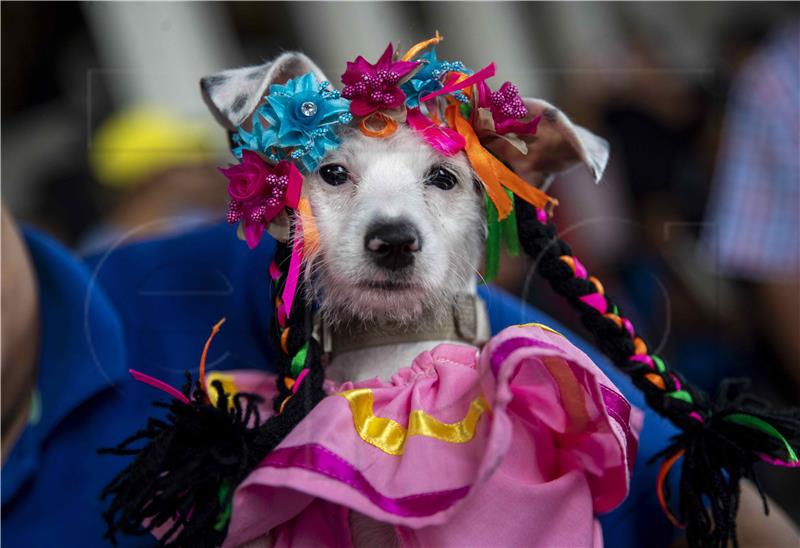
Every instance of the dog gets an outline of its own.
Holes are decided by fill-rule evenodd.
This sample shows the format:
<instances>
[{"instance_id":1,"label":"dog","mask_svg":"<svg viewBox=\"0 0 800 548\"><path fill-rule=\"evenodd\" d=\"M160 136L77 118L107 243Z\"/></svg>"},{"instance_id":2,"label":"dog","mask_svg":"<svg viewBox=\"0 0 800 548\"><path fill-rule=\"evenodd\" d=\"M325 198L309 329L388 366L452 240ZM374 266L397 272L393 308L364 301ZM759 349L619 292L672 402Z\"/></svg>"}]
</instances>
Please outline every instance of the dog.
<instances>
[{"instance_id":1,"label":"dog","mask_svg":"<svg viewBox=\"0 0 800 548\"><path fill-rule=\"evenodd\" d=\"M341 145L325 157L317 170L305 177L303 189L310 203L310 213L306 213L302 224L315 226L318 239L305 256L306 290L319 307L319 329L330 356L325 376L338 382L363 380L375 377L387 380L399 369L408 366L415 356L445 341L479 345L488 338L489 325L476 293L487 230L482 184L463 152L447 157L436 151L412 129L402 124L387 138L369 137L349 126L340 132ZM519 152L519 145L497 137L486 146L510 167L533 184L547 184L554 175L581 163L598 182L609 157L607 142L574 124L554 106L538 99L524 99L530 116L541 116L536 134L523 139L527 154ZM321 81L328 80L316 64L302 53L288 52L263 65L230 70L202 79L202 96L214 115L229 131L250 125L253 113L270 86L310 72ZM356 546L393 546L399 544L393 527L352 511L350 519L353 542ZM453 316L463 325L465 316L470 317L468 336L438 338L421 334L415 326L447 324ZM337 333L351 334L349 344L336 348ZM251 548L271 545L268 537L250 543ZM385 337L386 330L417 335ZM383 328L383 336L372 337L370 328ZM360 336L371 343L358 346Z\"/></svg>"}]
</instances>

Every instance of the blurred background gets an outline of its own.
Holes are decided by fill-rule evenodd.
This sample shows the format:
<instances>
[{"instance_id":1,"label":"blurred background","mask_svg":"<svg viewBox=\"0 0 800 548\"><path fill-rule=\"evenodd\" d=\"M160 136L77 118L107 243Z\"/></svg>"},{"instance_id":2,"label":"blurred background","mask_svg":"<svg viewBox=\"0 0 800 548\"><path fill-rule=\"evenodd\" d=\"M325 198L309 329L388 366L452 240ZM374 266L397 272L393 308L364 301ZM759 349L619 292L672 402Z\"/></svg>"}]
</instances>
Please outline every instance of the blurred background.
<instances>
[{"instance_id":1,"label":"blurred background","mask_svg":"<svg viewBox=\"0 0 800 548\"><path fill-rule=\"evenodd\" d=\"M377 57L389 41L409 45L439 31L447 38L439 47L440 58L459 59L475 69L497 61L496 85L511 79L527 95L544 98L611 143L612 159L603 183L595 187L579 170L559 177L550 189L561 201L556 220L565 238L661 354L692 379L712 392L723 376L752 375L758 392L777 403L800 404L800 91L800 9L791 3L601 3L315 2L47 3L3 2L2 9L2 201L20 221L40 227L80 254L94 253L113 243L167 234L222 220L226 207L225 181L213 168L230 160L224 132L215 127L198 94L198 78L226 68L261 63L286 49L301 49L315 59L334 83L354 56ZM531 272L527 262L508 259L497 282L582 333L570 313ZM767 479L767 489L800 521L799 479L775 470Z\"/></svg>"}]
</instances>

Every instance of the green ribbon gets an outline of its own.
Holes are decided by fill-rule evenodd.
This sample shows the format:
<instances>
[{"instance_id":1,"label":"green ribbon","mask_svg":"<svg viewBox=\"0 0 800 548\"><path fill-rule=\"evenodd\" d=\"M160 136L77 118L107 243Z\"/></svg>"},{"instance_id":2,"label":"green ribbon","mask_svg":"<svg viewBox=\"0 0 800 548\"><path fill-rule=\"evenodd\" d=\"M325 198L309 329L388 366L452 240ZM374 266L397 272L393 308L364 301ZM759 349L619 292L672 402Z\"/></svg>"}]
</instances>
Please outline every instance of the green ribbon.
<instances>
[{"instance_id":1,"label":"green ribbon","mask_svg":"<svg viewBox=\"0 0 800 548\"><path fill-rule=\"evenodd\" d=\"M485 256L484 282L488 283L495 279L498 273L499 268L501 233L498 211L493 203L487 195L485 198L487 222L487 232Z\"/></svg>"},{"instance_id":2,"label":"green ribbon","mask_svg":"<svg viewBox=\"0 0 800 548\"><path fill-rule=\"evenodd\" d=\"M487 232L484 275L484 282L488 283L495 279L499 270L501 244L504 245L510 256L518 256L520 252L520 246L514 202L514 194L509 189L504 189L512 203L511 213L504 219L500 221L498 212L493 202L485 195L485 199L487 222Z\"/></svg>"},{"instance_id":3,"label":"green ribbon","mask_svg":"<svg viewBox=\"0 0 800 548\"><path fill-rule=\"evenodd\" d=\"M759 418L751 415L740 413L736 413L723 417L726 421L752 428L760 431L770 436L779 440L784 446L790 458L790 462L797 462L798 458L792 446L780 432L770 424Z\"/></svg>"},{"instance_id":4,"label":"green ribbon","mask_svg":"<svg viewBox=\"0 0 800 548\"><path fill-rule=\"evenodd\" d=\"M293 378L297 378L297 377L304 368L308 352L308 343L306 343L295 355L292 359L290 367L290 373Z\"/></svg>"},{"instance_id":5,"label":"green ribbon","mask_svg":"<svg viewBox=\"0 0 800 548\"><path fill-rule=\"evenodd\" d=\"M517 228L517 219L513 193L509 189L504 189L512 203L512 208L510 214L504 219L500 223L503 240L506 249L510 256L517 257L520 253L520 243Z\"/></svg>"},{"instance_id":6,"label":"green ribbon","mask_svg":"<svg viewBox=\"0 0 800 548\"><path fill-rule=\"evenodd\" d=\"M676 390L678 391L671 392L666 395L676 399L682 400L688 403L693 403L693 399L690 393L685 390Z\"/></svg>"},{"instance_id":7,"label":"green ribbon","mask_svg":"<svg viewBox=\"0 0 800 548\"><path fill-rule=\"evenodd\" d=\"M230 518L232 510L232 506L230 498L230 487L227 481L223 483L218 492L219 505L224 505L224 508L217 517L214 527L215 531L222 531L226 526Z\"/></svg>"}]
</instances>

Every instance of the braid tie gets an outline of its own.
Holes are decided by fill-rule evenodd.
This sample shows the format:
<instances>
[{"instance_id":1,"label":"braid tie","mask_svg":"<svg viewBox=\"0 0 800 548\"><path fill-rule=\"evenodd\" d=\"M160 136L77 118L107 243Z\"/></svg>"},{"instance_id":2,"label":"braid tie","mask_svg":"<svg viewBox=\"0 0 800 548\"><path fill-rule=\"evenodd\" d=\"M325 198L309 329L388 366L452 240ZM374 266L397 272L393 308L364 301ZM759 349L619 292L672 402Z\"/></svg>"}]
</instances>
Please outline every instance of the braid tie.
<instances>
[{"instance_id":1,"label":"braid tie","mask_svg":"<svg viewBox=\"0 0 800 548\"><path fill-rule=\"evenodd\" d=\"M596 345L643 393L647 404L681 430L668 447L653 458L664 460L658 477L657 492L661 505L672 523L687 530L687 538L691 546L727 546L730 541L737 546L735 521L739 498L739 483L742 478L750 478L756 483L767 511L766 500L757 479L754 466L759 460L785 467L798 467L797 446L800 439L800 413L797 409L774 410L765 402L745 392L746 382L733 380L723 382L714 400L669 367L664 359L651 351L646 340L605 293L602 283L588 272L566 243L558 239L556 228L545 212L520 201L517 206L517 220L521 246L534 261L536 269L550 284L580 315L582 323L593 336ZM682 457L679 507L683 524L670 512L665 481L671 467Z\"/></svg>"},{"instance_id":2,"label":"braid tie","mask_svg":"<svg viewBox=\"0 0 800 548\"><path fill-rule=\"evenodd\" d=\"M166 419L148 419L147 426L113 448L99 450L103 454L134 456L134 460L105 487L101 498L110 499L102 515L107 525L106 538L116 545L116 534L141 535L160 529L160 545L167 546L215 547L222 544L227 533L234 490L255 468L325 396L321 346L312 336L312 308L305 296L301 275L288 316L280 298L288 281L293 249L288 243L277 243L274 259L268 270L273 283L276 312L272 331L276 349L277 383L278 393L273 402L274 415L262 422L258 407L263 401L258 395L244 393L228 394L219 380L213 381L211 387L217 394L212 399L201 381L193 382L189 373L182 392L146 375L137 373L142 380L169 393L174 398L169 402L154 402L154 406L167 410ZM205 357L212 338L220 327L221 322L216 325L203 351L199 376L205 378Z\"/></svg>"}]
</instances>

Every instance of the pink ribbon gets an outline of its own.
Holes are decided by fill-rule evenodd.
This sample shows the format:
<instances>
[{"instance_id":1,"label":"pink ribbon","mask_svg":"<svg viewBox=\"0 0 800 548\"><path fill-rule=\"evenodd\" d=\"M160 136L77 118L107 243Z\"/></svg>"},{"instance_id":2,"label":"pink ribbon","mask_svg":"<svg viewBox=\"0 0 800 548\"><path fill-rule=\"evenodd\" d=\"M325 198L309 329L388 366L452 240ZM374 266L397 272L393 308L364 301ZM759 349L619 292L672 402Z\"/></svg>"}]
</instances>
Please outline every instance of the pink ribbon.
<instances>
[{"instance_id":1,"label":"pink ribbon","mask_svg":"<svg viewBox=\"0 0 800 548\"><path fill-rule=\"evenodd\" d=\"M295 210L298 206L301 195L303 181L303 177L299 170L295 166L293 162L289 162L288 173L287 171L288 182L285 199L287 206Z\"/></svg>"},{"instance_id":2,"label":"pink ribbon","mask_svg":"<svg viewBox=\"0 0 800 548\"><path fill-rule=\"evenodd\" d=\"M276 281L280 278L281 274L281 273L275 261L274 260L270 263L269 268L269 274L272 280Z\"/></svg>"},{"instance_id":3,"label":"pink ribbon","mask_svg":"<svg viewBox=\"0 0 800 548\"><path fill-rule=\"evenodd\" d=\"M414 108L407 111L407 121L410 127L420 135L430 145L445 156L453 156L465 147L465 141L464 137L452 129L438 125L421 113L418 108Z\"/></svg>"},{"instance_id":4,"label":"pink ribbon","mask_svg":"<svg viewBox=\"0 0 800 548\"><path fill-rule=\"evenodd\" d=\"M302 382L309 373L309 369L305 368L298 375L291 389L293 394L297 393L298 390Z\"/></svg>"},{"instance_id":5,"label":"pink ribbon","mask_svg":"<svg viewBox=\"0 0 800 548\"><path fill-rule=\"evenodd\" d=\"M655 365L653 359L649 355L643 354L641 355L634 355L629 357L630 360L639 362L648 365L651 369L655 369Z\"/></svg>"},{"instance_id":6,"label":"pink ribbon","mask_svg":"<svg viewBox=\"0 0 800 548\"><path fill-rule=\"evenodd\" d=\"M140 372L133 369L129 369L129 372L135 380L142 382L162 391L175 398L185 404L189 404L190 402L188 398L181 392L175 388L160 380Z\"/></svg>"},{"instance_id":7,"label":"pink ribbon","mask_svg":"<svg viewBox=\"0 0 800 548\"><path fill-rule=\"evenodd\" d=\"M495 131L499 134L514 133L520 135L535 135L543 115L538 115L528 122L524 122L517 120L505 120L495 124Z\"/></svg>"},{"instance_id":8,"label":"pink ribbon","mask_svg":"<svg viewBox=\"0 0 800 548\"><path fill-rule=\"evenodd\" d=\"M482 82L495 75L495 63L490 63L490 64L465 79L461 81L446 85L438 90L428 94L420 98L420 102L426 102L436 97L464 89L469 87L477 83Z\"/></svg>"},{"instance_id":9,"label":"pink ribbon","mask_svg":"<svg viewBox=\"0 0 800 548\"><path fill-rule=\"evenodd\" d=\"M605 314L607 311L607 302L605 298L601 295L597 293L593 293L586 295L578 297L580 301L590 306L602 314Z\"/></svg>"},{"instance_id":10,"label":"pink ribbon","mask_svg":"<svg viewBox=\"0 0 800 548\"><path fill-rule=\"evenodd\" d=\"M470 489L469 485L450 490L418 493L398 498L386 496L375 488L359 469L342 457L319 444L305 444L291 447L281 447L274 450L259 464L259 468L296 469L308 470L339 484L353 489L373 505L390 514L406 517L426 517L445 511L467 495Z\"/></svg>"},{"instance_id":11,"label":"pink ribbon","mask_svg":"<svg viewBox=\"0 0 800 548\"><path fill-rule=\"evenodd\" d=\"M800 461L793 462L780 459L772 457L763 453L757 453L758 456L764 461L772 465L790 468L796 468L800 467Z\"/></svg>"},{"instance_id":12,"label":"pink ribbon","mask_svg":"<svg viewBox=\"0 0 800 548\"><path fill-rule=\"evenodd\" d=\"M294 239L288 272L281 299L282 303L281 305L284 318L288 318L290 315L299 279L303 253L303 237L302 222L299 215L295 215L295 228Z\"/></svg>"}]
</instances>

